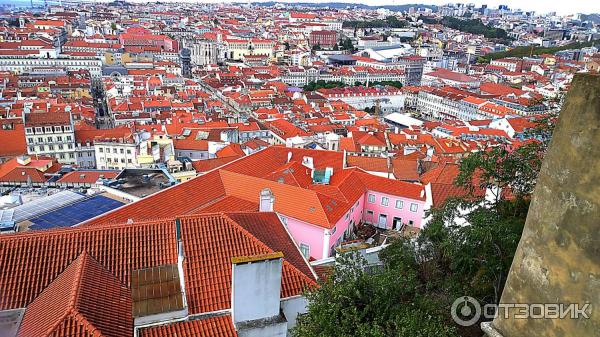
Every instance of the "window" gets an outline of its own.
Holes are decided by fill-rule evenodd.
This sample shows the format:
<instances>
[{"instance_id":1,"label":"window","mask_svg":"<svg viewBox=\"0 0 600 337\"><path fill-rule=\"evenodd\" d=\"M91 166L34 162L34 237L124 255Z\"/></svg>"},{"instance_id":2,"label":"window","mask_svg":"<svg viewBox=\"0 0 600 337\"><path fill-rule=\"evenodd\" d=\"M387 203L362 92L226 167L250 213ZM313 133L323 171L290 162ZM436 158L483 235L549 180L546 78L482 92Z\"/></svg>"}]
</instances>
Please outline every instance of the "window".
<instances>
[{"instance_id":1,"label":"window","mask_svg":"<svg viewBox=\"0 0 600 337\"><path fill-rule=\"evenodd\" d=\"M101 153L103 153L103 149L101 146L99 149L100 154Z\"/></svg>"},{"instance_id":2,"label":"window","mask_svg":"<svg viewBox=\"0 0 600 337\"><path fill-rule=\"evenodd\" d=\"M32 138L28 138L27 141L29 144L33 143L34 141L34 139Z\"/></svg>"},{"instance_id":3,"label":"window","mask_svg":"<svg viewBox=\"0 0 600 337\"><path fill-rule=\"evenodd\" d=\"M414 221L413 220L409 220L408 224L411 226L415 225L414 224Z\"/></svg>"},{"instance_id":4,"label":"window","mask_svg":"<svg viewBox=\"0 0 600 337\"><path fill-rule=\"evenodd\" d=\"M64 126L64 131L66 132L70 132L71 131L71 127L69 126Z\"/></svg>"},{"instance_id":5,"label":"window","mask_svg":"<svg viewBox=\"0 0 600 337\"><path fill-rule=\"evenodd\" d=\"M52 133L52 127L45 127L45 132L48 133Z\"/></svg>"},{"instance_id":6,"label":"window","mask_svg":"<svg viewBox=\"0 0 600 337\"><path fill-rule=\"evenodd\" d=\"M54 129L54 131L60 133L62 130L60 126L55 126Z\"/></svg>"},{"instance_id":7,"label":"window","mask_svg":"<svg viewBox=\"0 0 600 337\"><path fill-rule=\"evenodd\" d=\"M302 254L305 258L309 258L310 251L310 247L308 245L301 243L300 246L300 250Z\"/></svg>"},{"instance_id":8,"label":"window","mask_svg":"<svg viewBox=\"0 0 600 337\"><path fill-rule=\"evenodd\" d=\"M337 229L335 226L331 229L331 235L335 234Z\"/></svg>"},{"instance_id":9,"label":"window","mask_svg":"<svg viewBox=\"0 0 600 337\"><path fill-rule=\"evenodd\" d=\"M66 140L69 141L73 140L72 139L72 137L70 136L66 136Z\"/></svg>"},{"instance_id":10,"label":"window","mask_svg":"<svg viewBox=\"0 0 600 337\"><path fill-rule=\"evenodd\" d=\"M346 213L345 218L347 221L349 218L350 213Z\"/></svg>"},{"instance_id":11,"label":"window","mask_svg":"<svg viewBox=\"0 0 600 337\"><path fill-rule=\"evenodd\" d=\"M396 200L395 208L400 209L404 208L403 207L403 201L401 200Z\"/></svg>"},{"instance_id":12,"label":"window","mask_svg":"<svg viewBox=\"0 0 600 337\"><path fill-rule=\"evenodd\" d=\"M129 149L127 149L127 154L131 154L131 150Z\"/></svg>"},{"instance_id":13,"label":"window","mask_svg":"<svg viewBox=\"0 0 600 337\"><path fill-rule=\"evenodd\" d=\"M371 203L375 203L375 195L373 194L369 194L368 197L368 202Z\"/></svg>"},{"instance_id":14,"label":"window","mask_svg":"<svg viewBox=\"0 0 600 337\"><path fill-rule=\"evenodd\" d=\"M385 214L380 214L378 220L378 225L377 227L385 229L387 225L387 215Z\"/></svg>"},{"instance_id":15,"label":"window","mask_svg":"<svg viewBox=\"0 0 600 337\"><path fill-rule=\"evenodd\" d=\"M286 217L280 216L280 218L281 222L285 225L287 225L287 219Z\"/></svg>"},{"instance_id":16,"label":"window","mask_svg":"<svg viewBox=\"0 0 600 337\"><path fill-rule=\"evenodd\" d=\"M48 138L47 136L47 141L50 143L54 142L53 141L53 137L49 136Z\"/></svg>"},{"instance_id":17,"label":"window","mask_svg":"<svg viewBox=\"0 0 600 337\"><path fill-rule=\"evenodd\" d=\"M381 205L384 206L388 206L389 204L389 198L387 197L382 197L381 201Z\"/></svg>"},{"instance_id":18,"label":"window","mask_svg":"<svg viewBox=\"0 0 600 337\"><path fill-rule=\"evenodd\" d=\"M122 147L120 150L121 155L122 154L124 153L124 149Z\"/></svg>"},{"instance_id":19,"label":"window","mask_svg":"<svg viewBox=\"0 0 600 337\"><path fill-rule=\"evenodd\" d=\"M62 136L57 136L57 140L58 142L62 142Z\"/></svg>"},{"instance_id":20,"label":"window","mask_svg":"<svg viewBox=\"0 0 600 337\"><path fill-rule=\"evenodd\" d=\"M411 203L410 207L410 211L413 212L417 212L418 208L418 205L414 203Z\"/></svg>"},{"instance_id":21,"label":"window","mask_svg":"<svg viewBox=\"0 0 600 337\"><path fill-rule=\"evenodd\" d=\"M31 134L33 133L33 129L31 128L26 128L25 131L26 134Z\"/></svg>"}]
</instances>

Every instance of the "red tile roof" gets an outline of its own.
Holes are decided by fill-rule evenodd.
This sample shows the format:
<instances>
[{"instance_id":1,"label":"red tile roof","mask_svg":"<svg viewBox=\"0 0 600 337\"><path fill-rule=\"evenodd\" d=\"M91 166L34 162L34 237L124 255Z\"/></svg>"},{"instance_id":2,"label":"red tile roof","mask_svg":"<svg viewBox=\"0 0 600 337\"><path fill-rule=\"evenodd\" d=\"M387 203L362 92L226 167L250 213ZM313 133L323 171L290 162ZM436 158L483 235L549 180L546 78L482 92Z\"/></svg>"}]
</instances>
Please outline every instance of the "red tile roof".
<instances>
[{"instance_id":1,"label":"red tile roof","mask_svg":"<svg viewBox=\"0 0 600 337\"><path fill-rule=\"evenodd\" d=\"M24 131L24 126L21 124L15 124L13 130L0 130L0 144L2 144L0 147L0 157L8 157L22 155L27 153L27 148L25 136Z\"/></svg>"},{"instance_id":2,"label":"red tile roof","mask_svg":"<svg viewBox=\"0 0 600 337\"><path fill-rule=\"evenodd\" d=\"M97 182L101 177L107 179L111 179L117 176L120 173L117 171L108 171L86 170L76 170L78 171L73 171L66 174L59 179L56 183L80 183L93 184Z\"/></svg>"},{"instance_id":3,"label":"red tile roof","mask_svg":"<svg viewBox=\"0 0 600 337\"><path fill-rule=\"evenodd\" d=\"M133 325L131 293L112 273L102 266L87 253L83 251L32 303L28 305L18 332L18 337L40 336L68 336L72 337L103 336L111 336L118 337L131 335L133 331Z\"/></svg>"},{"instance_id":4,"label":"red tile roof","mask_svg":"<svg viewBox=\"0 0 600 337\"><path fill-rule=\"evenodd\" d=\"M46 112L39 113L29 113L25 115L25 126L42 126L51 125L49 126L58 125L68 125L70 122L71 114L68 112L52 112L54 113Z\"/></svg>"},{"instance_id":5,"label":"red tile roof","mask_svg":"<svg viewBox=\"0 0 600 337\"><path fill-rule=\"evenodd\" d=\"M22 308L30 305L35 322L53 322L63 317L54 313L75 305L89 324L108 336L128 336L124 333L110 334L103 328L107 320L119 322L113 315L102 310L109 310L125 319L131 316L131 301L126 305L128 313L124 313L114 304L96 308L89 301L101 302L117 296L116 290L122 291L120 284L130 287L130 271L177 263L176 219L143 223L125 224L96 227L81 227L0 236L0 268L3 272L0 276L0 309ZM184 258L183 267L189 314L198 314L229 309L231 304L231 257L283 252L281 297L286 298L302 294L306 289L317 285L315 275L275 213L242 212L238 213L217 213L179 217ZM48 313L39 309L37 302L47 304L55 296L60 297L54 304L58 309ZM37 328L27 322L26 336L41 336L37 333L27 334ZM70 263L82 252L88 252L75 264ZM74 291L77 300L74 305L68 298ZM71 336L68 331L61 330L56 336ZM39 326L46 331L50 323L44 323ZM88 306L94 310L95 314L87 311ZM70 319L68 328L72 326L74 321ZM47 295L48 288L52 297Z\"/></svg>"},{"instance_id":6,"label":"red tile roof","mask_svg":"<svg viewBox=\"0 0 600 337\"><path fill-rule=\"evenodd\" d=\"M258 203L260 192L265 188L270 188L275 197L274 209L280 213L325 228L332 228L335 224L367 190L376 191L418 200L424 200L422 185L414 184L373 176L356 169L343 169L343 152L296 149L274 146L232 162L218 169L167 189L146 198L127 205L88 221L84 225L101 225L106 223L125 222L129 219L136 221L170 217L174 215L193 214L226 196L232 196L253 203ZM334 173L329 186L325 187L309 182L302 172L311 171L306 166L296 164L288 166L292 163L302 163L306 157L312 157L315 169L333 168ZM284 173L286 169L294 169L295 173Z\"/></svg>"},{"instance_id":7,"label":"red tile roof","mask_svg":"<svg viewBox=\"0 0 600 337\"><path fill-rule=\"evenodd\" d=\"M0 306L0 310L26 307L53 281L64 271L66 267L84 251L88 252L92 257L119 279L121 283L128 285L130 270L147 268L159 265L177 263L177 246L173 221L160 222L83 228L70 228L14 234L0 236Z\"/></svg>"},{"instance_id":8,"label":"red tile roof","mask_svg":"<svg viewBox=\"0 0 600 337\"><path fill-rule=\"evenodd\" d=\"M237 159L241 158L241 156L228 156L230 157L216 158L201 160L193 161L192 166L198 173L202 173L207 172L227 164Z\"/></svg>"},{"instance_id":9,"label":"red tile roof","mask_svg":"<svg viewBox=\"0 0 600 337\"><path fill-rule=\"evenodd\" d=\"M237 197L231 196L227 196L217 200L191 213L196 214L218 212L223 212L246 211L259 211L258 203L245 200Z\"/></svg>"},{"instance_id":10,"label":"red tile roof","mask_svg":"<svg viewBox=\"0 0 600 337\"><path fill-rule=\"evenodd\" d=\"M236 157L245 156L244 152L241 148L240 144L234 143L233 143L224 147L218 151L216 152L216 156L220 158L228 157L232 157L232 156Z\"/></svg>"},{"instance_id":11,"label":"red tile roof","mask_svg":"<svg viewBox=\"0 0 600 337\"><path fill-rule=\"evenodd\" d=\"M150 327L146 328L140 330L140 337L171 337L175 336L180 337L238 337L230 315L221 315L200 319Z\"/></svg>"},{"instance_id":12,"label":"red tile roof","mask_svg":"<svg viewBox=\"0 0 600 337\"><path fill-rule=\"evenodd\" d=\"M298 295L309 287L316 285L315 279L286 230L275 213L253 213L213 214L180 218L185 259L184 268L189 311L193 314L222 310L230 308L231 302L231 257L248 256L272 253L281 250L284 254L281 294L282 298Z\"/></svg>"}]
</instances>

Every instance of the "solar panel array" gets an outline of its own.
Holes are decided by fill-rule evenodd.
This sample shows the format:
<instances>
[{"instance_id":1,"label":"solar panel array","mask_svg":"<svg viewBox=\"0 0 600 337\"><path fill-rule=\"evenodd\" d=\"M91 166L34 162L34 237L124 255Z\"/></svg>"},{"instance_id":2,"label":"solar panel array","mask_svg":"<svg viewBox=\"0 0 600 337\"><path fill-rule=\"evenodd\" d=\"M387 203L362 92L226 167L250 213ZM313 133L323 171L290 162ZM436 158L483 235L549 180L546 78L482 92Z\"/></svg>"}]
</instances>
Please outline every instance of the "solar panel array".
<instances>
[{"instance_id":1,"label":"solar panel array","mask_svg":"<svg viewBox=\"0 0 600 337\"><path fill-rule=\"evenodd\" d=\"M61 191L46 197L40 198L14 208L15 209L13 220L18 223L22 221L31 219L43 214L85 198L86 197L82 194L70 191Z\"/></svg>"},{"instance_id":2,"label":"solar panel array","mask_svg":"<svg viewBox=\"0 0 600 337\"><path fill-rule=\"evenodd\" d=\"M124 203L101 195L97 195L92 197L58 209L30 220L33 224L28 228L32 230L47 229L58 227L69 227L119 207Z\"/></svg>"}]
</instances>

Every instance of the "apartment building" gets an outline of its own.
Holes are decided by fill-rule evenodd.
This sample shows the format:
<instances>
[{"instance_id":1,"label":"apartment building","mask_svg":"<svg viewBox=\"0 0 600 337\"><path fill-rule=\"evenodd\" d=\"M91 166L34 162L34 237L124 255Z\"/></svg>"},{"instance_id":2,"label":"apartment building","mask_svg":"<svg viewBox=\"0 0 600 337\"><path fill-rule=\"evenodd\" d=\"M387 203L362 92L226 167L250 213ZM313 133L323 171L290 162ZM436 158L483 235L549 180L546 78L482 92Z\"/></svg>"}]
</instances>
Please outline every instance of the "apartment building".
<instances>
[{"instance_id":1,"label":"apartment building","mask_svg":"<svg viewBox=\"0 0 600 337\"><path fill-rule=\"evenodd\" d=\"M28 154L32 155L51 156L57 159L61 164L76 164L75 139L72 115L70 112L30 112L23 115L23 119L25 127L25 134Z\"/></svg>"}]
</instances>

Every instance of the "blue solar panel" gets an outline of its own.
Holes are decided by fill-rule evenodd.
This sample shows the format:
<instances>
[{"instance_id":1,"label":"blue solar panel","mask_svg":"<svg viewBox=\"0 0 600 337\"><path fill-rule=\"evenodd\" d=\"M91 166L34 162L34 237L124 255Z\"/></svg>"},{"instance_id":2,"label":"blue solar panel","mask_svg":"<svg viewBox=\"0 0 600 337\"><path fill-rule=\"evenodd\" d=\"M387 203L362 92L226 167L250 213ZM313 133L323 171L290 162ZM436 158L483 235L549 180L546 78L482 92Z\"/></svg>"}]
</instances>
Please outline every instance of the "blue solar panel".
<instances>
[{"instance_id":1,"label":"blue solar panel","mask_svg":"<svg viewBox=\"0 0 600 337\"><path fill-rule=\"evenodd\" d=\"M29 227L31 230L55 228L56 227L69 227L114 209L124 204L119 201L101 195L97 195L79 202L64 207L30 220L33 224Z\"/></svg>"}]
</instances>

